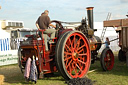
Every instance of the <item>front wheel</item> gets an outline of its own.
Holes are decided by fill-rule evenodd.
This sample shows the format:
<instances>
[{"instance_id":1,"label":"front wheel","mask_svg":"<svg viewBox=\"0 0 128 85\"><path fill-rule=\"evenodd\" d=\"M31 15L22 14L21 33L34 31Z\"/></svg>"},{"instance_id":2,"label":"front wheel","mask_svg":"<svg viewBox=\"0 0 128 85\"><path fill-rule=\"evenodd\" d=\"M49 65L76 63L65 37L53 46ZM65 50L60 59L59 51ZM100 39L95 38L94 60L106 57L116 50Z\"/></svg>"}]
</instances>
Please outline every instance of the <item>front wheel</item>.
<instances>
[{"instance_id":1,"label":"front wheel","mask_svg":"<svg viewBox=\"0 0 128 85\"><path fill-rule=\"evenodd\" d=\"M108 71L112 70L112 69L114 66L114 57L113 53L110 48L106 48L102 51L100 60L101 64L101 68L102 67L104 71Z\"/></svg>"}]
</instances>

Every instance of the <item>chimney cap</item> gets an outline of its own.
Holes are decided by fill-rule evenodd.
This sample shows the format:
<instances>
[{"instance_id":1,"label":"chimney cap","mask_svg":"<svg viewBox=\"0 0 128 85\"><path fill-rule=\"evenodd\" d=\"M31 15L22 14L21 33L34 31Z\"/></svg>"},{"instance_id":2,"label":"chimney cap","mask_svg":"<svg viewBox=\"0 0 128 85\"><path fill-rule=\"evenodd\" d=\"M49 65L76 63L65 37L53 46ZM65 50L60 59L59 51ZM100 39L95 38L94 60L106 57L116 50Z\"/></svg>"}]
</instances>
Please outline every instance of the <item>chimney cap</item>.
<instances>
[{"instance_id":1,"label":"chimney cap","mask_svg":"<svg viewBox=\"0 0 128 85\"><path fill-rule=\"evenodd\" d=\"M85 9L89 10L93 10L94 7L88 7Z\"/></svg>"}]
</instances>

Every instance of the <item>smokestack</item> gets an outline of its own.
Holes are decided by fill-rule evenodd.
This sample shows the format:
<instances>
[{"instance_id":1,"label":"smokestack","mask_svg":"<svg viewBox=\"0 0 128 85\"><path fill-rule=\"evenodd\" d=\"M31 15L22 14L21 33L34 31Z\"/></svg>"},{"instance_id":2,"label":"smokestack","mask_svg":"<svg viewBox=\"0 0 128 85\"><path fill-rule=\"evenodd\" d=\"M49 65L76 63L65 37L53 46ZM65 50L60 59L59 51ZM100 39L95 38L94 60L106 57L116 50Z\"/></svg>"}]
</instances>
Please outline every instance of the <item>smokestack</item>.
<instances>
[{"instance_id":1,"label":"smokestack","mask_svg":"<svg viewBox=\"0 0 128 85\"><path fill-rule=\"evenodd\" d=\"M94 29L93 22L93 8L95 7L88 7L86 8L87 10L88 22L89 27L92 29Z\"/></svg>"}]
</instances>

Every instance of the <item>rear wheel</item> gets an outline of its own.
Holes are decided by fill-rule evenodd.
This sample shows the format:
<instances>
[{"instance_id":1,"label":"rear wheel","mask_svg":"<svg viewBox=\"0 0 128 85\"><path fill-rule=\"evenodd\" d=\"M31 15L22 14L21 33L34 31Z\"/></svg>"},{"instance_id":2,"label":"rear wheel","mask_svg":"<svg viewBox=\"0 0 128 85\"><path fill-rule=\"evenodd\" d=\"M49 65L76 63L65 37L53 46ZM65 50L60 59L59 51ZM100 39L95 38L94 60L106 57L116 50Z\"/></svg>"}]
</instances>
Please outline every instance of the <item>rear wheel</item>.
<instances>
[{"instance_id":1,"label":"rear wheel","mask_svg":"<svg viewBox=\"0 0 128 85\"><path fill-rule=\"evenodd\" d=\"M77 31L71 31L64 35L62 39L60 39L62 40L57 42L60 42L57 52L59 54L56 56L57 60L58 61L56 61L59 68L58 69L60 70L58 70L64 78L68 80L69 79L75 78L79 77L80 78L84 77L87 73L89 69L90 66L91 56L89 44L87 39L81 32Z\"/></svg>"},{"instance_id":2,"label":"rear wheel","mask_svg":"<svg viewBox=\"0 0 128 85\"><path fill-rule=\"evenodd\" d=\"M101 56L101 60L100 58L101 65L104 71L108 71L113 69L112 68L114 67L114 56L112 51L110 50L112 49L106 48L102 51Z\"/></svg>"},{"instance_id":3,"label":"rear wheel","mask_svg":"<svg viewBox=\"0 0 128 85\"><path fill-rule=\"evenodd\" d=\"M126 61L126 53L120 49L118 55L118 57L119 61L124 62L122 61Z\"/></svg>"}]
</instances>

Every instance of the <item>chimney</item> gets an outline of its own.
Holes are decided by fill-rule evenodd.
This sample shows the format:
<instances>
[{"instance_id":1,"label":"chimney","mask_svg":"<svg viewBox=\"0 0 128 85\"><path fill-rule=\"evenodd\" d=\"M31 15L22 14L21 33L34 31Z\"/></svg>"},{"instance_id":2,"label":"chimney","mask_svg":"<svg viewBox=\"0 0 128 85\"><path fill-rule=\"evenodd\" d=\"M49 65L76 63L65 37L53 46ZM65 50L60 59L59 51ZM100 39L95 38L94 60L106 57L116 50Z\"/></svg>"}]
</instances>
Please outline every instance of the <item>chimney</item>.
<instances>
[{"instance_id":1,"label":"chimney","mask_svg":"<svg viewBox=\"0 0 128 85\"><path fill-rule=\"evenodd\" d=\"M89 7L85 8L87 9L87 14L88 20L88 24L91 29L94 29L93 20L93 8L95 7Z\"/></svg>"}]
</instances>

